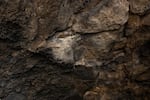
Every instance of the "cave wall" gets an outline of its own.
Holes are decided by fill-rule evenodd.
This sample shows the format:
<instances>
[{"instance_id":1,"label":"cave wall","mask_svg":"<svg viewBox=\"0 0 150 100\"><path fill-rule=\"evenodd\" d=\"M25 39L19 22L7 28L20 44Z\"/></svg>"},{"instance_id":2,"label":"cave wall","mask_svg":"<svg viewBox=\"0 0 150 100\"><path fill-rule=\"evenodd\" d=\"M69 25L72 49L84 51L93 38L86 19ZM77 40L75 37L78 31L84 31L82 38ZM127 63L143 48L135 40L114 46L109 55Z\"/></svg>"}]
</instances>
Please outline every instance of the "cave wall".
<instances>
[{"instance_id":1,"label":"cave wall","mask_svg":"<svg viewBox=\"0 0 150 100\"><path fill-rule=\"evenodd\" d=\"M150 73L150 4L150 0L1 0L0 3L0 100L149 100Z\"/></svg>"}]
</instances>

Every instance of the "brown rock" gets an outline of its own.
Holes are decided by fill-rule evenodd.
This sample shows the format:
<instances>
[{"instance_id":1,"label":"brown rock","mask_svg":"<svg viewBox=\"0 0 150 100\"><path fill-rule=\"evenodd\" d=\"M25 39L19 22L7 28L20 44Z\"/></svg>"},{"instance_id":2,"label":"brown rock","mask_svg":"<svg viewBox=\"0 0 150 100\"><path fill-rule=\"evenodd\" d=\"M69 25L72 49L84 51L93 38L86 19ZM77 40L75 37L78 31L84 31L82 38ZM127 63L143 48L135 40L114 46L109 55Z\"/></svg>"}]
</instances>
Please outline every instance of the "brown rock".
<instances>
[{"instance_id":1,"label":"brown rock","mask_svg":"<svg viewBox=\"0 0 150 100\"><path fill-rule=\"evenodd\" d=\"M130 4L131 12L135 13L136 14L143 14L148 10L150 9L150 0L129 0Z\"/></svg>"},{"instance_id":2,"label":"brown rock","mask_svg":"<svg viewBox=\"0 0 150 100\"><path fill-rule=\"evenodd\" d=\"M5 100L83 100L83 98L86 100L149 100L150 96L149 81L150 52L149 48L150 40L150 23L149 18L150 0L0 0L0 99Z\"/></svg>"},{"instance_id":3,"label":"brown rock","mask_svg":"<svg viewBox=\"0 0 150 100\"><path fill-rule=\"evenodd\" d=\"M85 12L84 14L84 12L79 15L75 16L75 23L72 28L73 28L74 31L82 33L93 33L105 31L118 29L123 25L125 24L128 18L128 14L129 6L128 2L125 0L124 1L120 0L111 0L113 1L109 1L106 5L108 6L103 5L103 7L93 14L91 15L89 14L94 12ZM95 9L97 9L96 7Z\"/></svg>"},{"instance_id":4,"label":"brown rock","mask_svg":"<svg viewBox=\"0 0 150 100\"><path fill-rule=\"evenodd\" d=\"M150 17L150 14L146 15L142 20L142 25L149 26L150 26L150 19L149 21Z\"/></svg>"}]
</instances>

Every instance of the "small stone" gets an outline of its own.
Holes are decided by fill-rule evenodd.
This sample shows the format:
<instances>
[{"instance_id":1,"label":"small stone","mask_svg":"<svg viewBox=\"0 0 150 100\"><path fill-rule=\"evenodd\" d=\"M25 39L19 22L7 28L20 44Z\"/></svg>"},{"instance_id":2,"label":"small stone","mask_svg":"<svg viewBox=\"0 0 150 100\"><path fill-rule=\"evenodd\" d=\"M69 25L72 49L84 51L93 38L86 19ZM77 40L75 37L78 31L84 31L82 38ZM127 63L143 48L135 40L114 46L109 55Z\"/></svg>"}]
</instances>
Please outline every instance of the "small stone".
<instances>
[{"instance_id":1,"label":"small stone","mask_svg":"<svg viewBox=\"0 0 150 100\"><path fill-rule=\"evenodd\" d=\"M16 90L16 92L19 92L17 93L21 92L21 88L19 87L17 87Z\"/></svg>"},{"instance_id":2,"label":"small stone","mask_svg":"<svg viewBox=\"0 0 150 100\"><path fill-rule=\"evenodd\" d=\"M97 92L91 91L87 91L84 95L84 100L98 100L99 96L98 98L99 94Z\"/></svg>"}]
</instances>

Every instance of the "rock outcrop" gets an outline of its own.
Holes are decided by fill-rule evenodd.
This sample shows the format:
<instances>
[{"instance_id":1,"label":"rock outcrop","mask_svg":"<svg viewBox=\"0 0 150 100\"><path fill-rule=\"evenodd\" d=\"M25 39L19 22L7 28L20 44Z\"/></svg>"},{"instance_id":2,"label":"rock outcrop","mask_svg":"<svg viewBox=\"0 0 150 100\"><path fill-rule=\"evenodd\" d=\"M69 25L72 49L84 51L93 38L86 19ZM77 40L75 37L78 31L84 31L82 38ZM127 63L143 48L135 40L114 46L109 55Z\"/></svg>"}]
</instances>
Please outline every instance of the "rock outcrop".
<instances>
[{"instance_id":1,"label":"rock outcrop","mask_svg":"<svg viewBox=\"0 0 150 100\"><path fill-rule=\"evenodd\" d=\"M150 74L150 20L150 0L1 0L0 3L0 100L150 100L149 92L150 80L149 78Z\"/></svg>"}]
</instances>

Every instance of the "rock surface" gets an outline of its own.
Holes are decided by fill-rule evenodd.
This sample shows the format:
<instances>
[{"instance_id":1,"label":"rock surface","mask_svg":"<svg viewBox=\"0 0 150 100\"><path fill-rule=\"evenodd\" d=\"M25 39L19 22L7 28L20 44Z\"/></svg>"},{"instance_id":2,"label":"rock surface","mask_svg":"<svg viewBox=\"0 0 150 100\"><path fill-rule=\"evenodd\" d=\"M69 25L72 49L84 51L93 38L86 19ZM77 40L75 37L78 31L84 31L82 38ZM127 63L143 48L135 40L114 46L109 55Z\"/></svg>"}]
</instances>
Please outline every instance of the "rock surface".
<instances>
[{"instance_id":1,"label":"rock surface","mask_svg":"<svg viewBox=\"0 0 150 100\"><path fill-rule=\"evenodd\" d=\"M137 14L143 14L147 12L150 8L150 0L129 0L130 4L131 12Z\"/></svg>"},{"instance_id":2,"label":"rock surface","mask_svg":"<svg viewBox=\"0 0 150 100\"><path fill-rule=\"evenodd\" d=\"M0 100L149 100L150 86L150 30L150 0L1 0L0 3Z\"/></svg>"}]
</instances>

